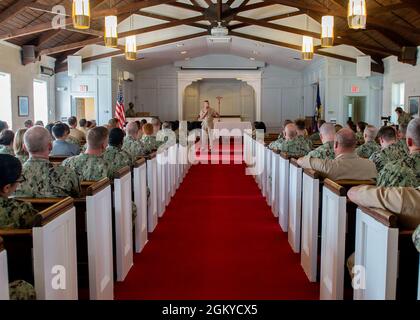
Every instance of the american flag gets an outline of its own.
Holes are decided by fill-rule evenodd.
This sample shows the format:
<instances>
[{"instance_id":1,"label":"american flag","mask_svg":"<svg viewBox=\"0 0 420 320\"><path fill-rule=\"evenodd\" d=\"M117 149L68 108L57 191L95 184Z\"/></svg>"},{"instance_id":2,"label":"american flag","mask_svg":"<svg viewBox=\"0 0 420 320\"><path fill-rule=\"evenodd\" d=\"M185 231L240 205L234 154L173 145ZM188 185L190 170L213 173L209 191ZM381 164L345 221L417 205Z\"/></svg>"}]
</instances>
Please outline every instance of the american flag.
<instances>
[{"instance_id":1,"label":"american flag","mask_svg":"<svg viewBox=\"0 0 420 320\"><path fill-rule=\"evenodd\" d=\"M118 120L120 129L123 129L125 124L126 119L125 116L125 111L122 86L120 83L118 86L118 93L116 105L115 118Z\"/></svg>"}]
</instances>

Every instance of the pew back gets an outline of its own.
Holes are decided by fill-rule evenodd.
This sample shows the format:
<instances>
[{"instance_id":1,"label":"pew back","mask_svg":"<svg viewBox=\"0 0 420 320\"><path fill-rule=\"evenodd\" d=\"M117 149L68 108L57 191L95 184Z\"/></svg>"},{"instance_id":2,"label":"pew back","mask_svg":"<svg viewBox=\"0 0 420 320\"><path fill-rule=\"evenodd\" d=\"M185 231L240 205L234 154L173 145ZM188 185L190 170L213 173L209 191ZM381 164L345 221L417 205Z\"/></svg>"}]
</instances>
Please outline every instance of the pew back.
<instances>
[{"instance_id":1,"label":"pew back","mask_svg":"<svg viewBox=\"0 0 420 320\"><path fill-rule=\"evenodd\" d=\"M9 282L8 275L7 258L7 254L3 244L3 240L4 239L0 238L0 300L9 300Z\"/></svg>"},{"instance_id":2,"label":"pew back","mask_svg":"<svg viewBox=\"0 0 420 320\"><path fill-rule=\"evenodd\" d=\"M157 161L157 191L158 189L157 203L158 217L162 217L166 208L166 195L167 197L166 188L167 184L166 167L167 158L165 156L165 152L161 151L162 152L157 153L156 157Z\"/></svg>"},{"instance_id":3,"label":"pew back","mask_svg":"<svg viewBox=\"0 0 420 320\"><path fill-rule=\"evenodd\" d=\"M279 223L281 228L284 232L288 232L288 227L289 205L289 158L286 154L282 153L279 159L279 169L278 173L279 183Z\"/></svg>"},{"instance_id":4,"label":"pew back","mask_svg":"<svg viewBox=\"0 0 420 320\"><path fill-rule=\"evenodd\" d=\"M147 179L147 175L146 160L142 158L137 160L133 167L134 182L133 186L134 190L134 201L137 207L137 215L135 223L135 252L140 253L144 247L147 241Z\"/></svg>"},{"instance_id":5,"label":"pew back","mask_svg":"<svg viewBox=\"0 0 420 320\"><path fill-rule=\"evenodd\" d=\"M150 197L148 203L148 232L153 232L158 222L158 200L157 177L157 164L156 153L152 153L147 159L147 184L150 191Z\"/></svg>"},{"instance_id":6,"label":"pew back","mask_svg":"<svg viewBox=\"0 0 420 320\"><path fill-rule=\"evenodd\" d=\"M273 214L276 218L279 216L279 169L280 157L279 153L272 151L271 156L272 157L271 164L271 206Z\"/></svg>"},{"instance_id":7,"label":"pew back","mask_svg":"<svg viewBox=\"0 0 420 320\"><path fill-rule=\"evenodd\" d=\"M301 222L302 190L302 174L303 170L297 163L297 159L290 159L289 180L289 204L288 221L289 219L288 228L288 240L292 250L296 253L300 253L301 237Z\"/></svg>"}]
</instances>

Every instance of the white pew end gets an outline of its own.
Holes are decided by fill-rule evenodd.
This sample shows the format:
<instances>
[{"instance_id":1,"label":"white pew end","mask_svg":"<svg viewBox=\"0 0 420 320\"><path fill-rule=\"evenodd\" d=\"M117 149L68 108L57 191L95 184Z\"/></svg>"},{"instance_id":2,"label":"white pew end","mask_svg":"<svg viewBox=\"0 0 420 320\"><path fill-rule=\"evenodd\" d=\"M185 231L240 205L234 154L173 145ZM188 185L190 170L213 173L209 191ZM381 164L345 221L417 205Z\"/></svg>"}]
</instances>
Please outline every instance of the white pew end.
<instances>
[{"instance_id":1,"label":"white pew end","mask_svg":"<svg viewBox=\"0 0 420 320\"><path fill-rule=\"evenodd\" d=\"M310 282L316 282L318 273L318 241L319 219L319 209L320 203L319 199L320 191L320 177L318 173L312 170L304 170L302 184L302 212L301 245L301 265Z\"/></svg>"},{"instance_id":2,"label":"white pew end","mask_svg":"<svg viewBox=\"0 0 420 320\"><path fill-rule=\"evenodd\" d=\"M278 174L279 182L279 223L281 228L283 232L288 232L288 227L289 205L289 158L287 155L282 153L279 159L279 170Z\"/></svg>"},{"instance_id":3,"label":"white pew end","mask_svg":"<svg viewBox=\"0 0 420 320\"><path fill-rule=\"evenodd\" d=\"M147 184L150 191L150 197L148 203L148 232L153 232L157 225L158 221L158 200L157 177L157 162L156 153L154 153L148 157L146 162L147 166Z\"/></svg>"},{"instance_id":4,"label":"white pew end","mask_svg":"<svg viewBox=\"0 0 420 320\"><path fill-rule=\"evenodd\" d=\"M135 223L135 252L140 253L143 249L146 244L148 239L147 224L147 171L146 160L142 158L136 161L133 168L134 182L133 186L134 190L134 201L136 205L137 209L137 215Z\"/></svg>"},{"instance_id":5,"label":"white pew end","mask_svg":"<svg viewBox=\"0 0 420 320\"><path fill-rule=\"evenodd\" d=\"M297 159L290 159L289 182L289 200L288 198L289 206L288 240L292 249L295 253L299 253L301 244L301 218L302 212L301 210L302 206L302 174L303 170L297 163Z\"/></svg>"},{"instance_id":6,"label":"white pew end","mask_svg":"<svg viewBox=\"0 0 420 320\"><path fill-rule=\"evenodd\" d=\"M280 157L279 153L272 151L271 156L272 157L271 166L271 206L274 217L278 218L279 216L279 171Z\"/></svg>"},{"instance_id":7,"label":"white pew end","mask_svg":"<svg viewBox=\"0 0 420 320\"><path fill-rule=\"evenodd\" d=\"M363 208L357 209L356 225L355 268L355 277L353 281L354 295L354 300L396 300L398 261L398 239L399 233L396 216L391 213L382 210Z\"/></svg>"},{"instance_id":8,"label":"white pew end","mask_svg":"<svg viewBox=\"0 0 420 320\"><path fill-rule=\"evenodd\" d=\"M171 190L172 186L171 179L171 175L169 161L169 149L165 149L165 151L164 152L166 161L164 165L165 183L164 187L165 195L165 208L169 205L171 198Z\"/></svg>"},{"instance_id":9,"label":"white pew end","mask_svg":"<svg viewBox=\"0 0 420 320\"><path fill-rule=\"evenodd\" d=\"M0 300L9 300L9 281L8 276L7 257L7 253L4 247L2 238L0 238Z\"/></svg>"},{"instance_id":10,"label":"white pew end","mask_svg":"<svg viewBox=\"0 0 420 320\"><path fill-rule=\"evenodd\" d=\"M163 217L166 207L166 183L167 185L166 176L166 166L167 158L165 158L165 154L163 151L159 151L161 152L158 152L156 157L157 163L157 194L158 194L157 199L157 205L158 215L159 217Z\"/></svg>"},{"instance_id":11,"label":"white pew end","mask_svg":"<svg viewBox=\"0 0 420 320\"><path fill-rule=\"evenodd\" d=\"M272 152L266 145L265 150L265 165L264 169L266 173L265 189L265 193L266 201L268 205L271 205L271 164L272 158L271 154Z\"/></svg>"}]
</instances>

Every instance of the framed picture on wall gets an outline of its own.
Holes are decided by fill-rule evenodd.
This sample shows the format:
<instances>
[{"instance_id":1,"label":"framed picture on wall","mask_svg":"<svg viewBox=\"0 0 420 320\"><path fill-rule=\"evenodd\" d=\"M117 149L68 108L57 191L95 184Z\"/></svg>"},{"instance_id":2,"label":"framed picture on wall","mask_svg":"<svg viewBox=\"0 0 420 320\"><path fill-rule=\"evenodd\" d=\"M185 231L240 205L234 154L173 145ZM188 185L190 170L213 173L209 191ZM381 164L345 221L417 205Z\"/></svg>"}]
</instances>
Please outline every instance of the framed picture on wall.
<instances>
[{"instance_id":1,"label":"framed picture on wall","mask_svg":"<svg viewBox=\"0 0 420 320\"><path fill-rule=\"evenodd\" d=\"M409 97L409 113L410 113L412 117L419 117L420 115L419 110L420 100L420 96L413 96Z\"/></svg>"},{"instance_id":2,"label":"framed picture on wall","mask_svg":"<svg viewBox=\"0 0 420 320\"><path fill-rule=\"evenodd\" d=\"M18 113L19 117L25 117L29 116L29 97L25 96L19 96L18 99Z\"/></svg>"}]
</instances>

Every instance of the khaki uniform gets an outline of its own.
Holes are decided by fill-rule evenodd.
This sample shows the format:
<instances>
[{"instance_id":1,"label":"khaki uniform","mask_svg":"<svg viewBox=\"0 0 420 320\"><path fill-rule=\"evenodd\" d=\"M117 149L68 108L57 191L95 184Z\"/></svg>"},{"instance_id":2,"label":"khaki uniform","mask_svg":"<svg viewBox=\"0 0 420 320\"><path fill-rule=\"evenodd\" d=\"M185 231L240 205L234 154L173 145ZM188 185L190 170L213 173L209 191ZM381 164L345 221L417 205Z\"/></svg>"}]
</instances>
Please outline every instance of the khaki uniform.
<instances>
[{"instance_id":1,"label":"khaki uniform","mask_svg":"<svg viewBox=\"0 0 420 320\"><path fill-rule=\"evenodd\" d=\"M85 154L80 154L80 155L69 158L63 161L61 166L73 170L78 176L81 181L98 181L111 175L108 164L107 163L102 156L91 155Z\"/></svg>"},{"instance_id":2,"label":"khaki uniform","mask_svg":"<svg viewBox=\"0 0 420 320\"><path fill-rule=\"evenodd\" d=\"M75 197L79 197L81 192L79 179L75 172L68 168L59 166L57 167L52 164L49 160L29 158L23 165L22 174L25 180L18 187L15 193L16 196L21 197L46 198L58 198L70 196Z\"/></svg>"},{"instance_id":3,"label":"khaki uniform","mask_svg":"<svg viewBox=\"0 0 420 320\"><path fill-rule=\"evenodd\" d=\"M387 163L381 171L378 177L378 181L377 185L383 187L420 187L420 151L404 158L391 162Z\"/></svg>"},{"instance_id":4,"label":"khaki uniform","mask_svg":"<svg viewBox=\"0 0 420 320\"><path fill-rule=\"evenodd\" d=\"M208 142L211 149L213 145L213 133L212 131L214 127L214 119L217 115L217 113L214 109L210 108L207 110L201 110L200 115L200 119L204 119L202 121L202 131L201 135L202 147L206 147Z\"/></svg>"},{"instance_id":5,"label":"khaki uniform","mask_svg":"<svg viewBox=\"0 0 420 320\"><path fill-rule=\"evenodd\" d=\"M78 129L74 128L70 128L70 136L76 139L81 143L86 141L86 136L84 132Z\"/></svg>"},{"instance_id":6,"label":"khaki uniform","mask_svg":"<svg viewBox=\"0 0 420 320\"><path fill-rule=\"evenodd\" d=\"M125 114L126 117L128 118L132 118L136 116L136 113L134 109L128 109Z\"/></svg>"},{"instance_id":7,"label":"khaki uniform","mask_svg":"<svg viewBox=\"0 0 420 320\"><path fill-rule=\"evenodd\" d=\"M374 164L369 160L358 157L355 152L350 154L342 154L337 156L334 160L328 159L323 160L314 158L307 156L302 159L301 166L306 169L312 169L320 173L325 177L334 180L374 180L377 176L377 172Z\"/></svg>"},{"instance_id":8,"label":"khaki uniform","mask_svg":"<svg viewBox=\"0 0 420 320\"><path fill-rule=\"evenodd\" d=\"M406 112L402 111L404 112L398 117L398 123L399 125L406 124L408 125L412 118L410 114Z\"/></svg>"},{"instance_id":9,"label":"khaki uniform","mask_svg":"<svg viewBox=\"0 0 420 320\"><path fill-rule=\"evenodd\" d=\"M291 140L286 140L280 145L278 150L282 152L286 153L290 156L294 157L298 157L306 155L311 151L311 147L309 146L308 142L304 137L300 136L297 137Z\"/></svg>"},{"instance_id":10,"label":"khaki uniform","mask_svg":"<svg viewBox=\"0 0 420 320\"><path fill-rule=\"evenodd\" d=\"M0 145L0 154L6 154L14 156L15 154L14 155L14 150L13 148L8 146Z\"/></svg>"},{"instance_id":11,"label":"khaki uniform","mask_svg":"<svg viewBox=\"0 0 420 320\"><path fill-rule=\"evenodd\" d=\"M308 156L312 158L325 159L333 159L335 158L334 147L334 142L332 141L330 141L325 143L316 149L308 153Z\"/></svg>"},{"instance_id":12,"label":"khaki uniform","mask_svg":"<svg viewBox=\"0 0 420 320\"><path fill-rule=\"evenodd\" d=\"M3 228L21 229L28 228L32 228L34 218L38 211L34 209L31 204L16 199L12 199L0 198L0 228L5 229Z\"/></svg>"},{"instance_id":13,"label":"khaki uniform","mask_svg":"<svg viewBox=\"0 0 420 320\"><path fill-rule=\"evenodd\" d=\"M113 176L116 172L122 168L128 166L130 166L134 163L130 160L132 159L129 153L124 150L121 149L113 146L108 146L103 156L104 160L108 163L109 171L111 175L109 178L113 179Z\"/></svg>"},{"instance_id":14,"label":"khaki uniform","mask_svg":"<svg viewBox=\"0 0 420 320\"><path fill-rule=\"evenodd\" d=\"M356 151L359 157L360 157L368 159L372 156L373 153L378 152L381 150L380 145L378 144L374 141L370 141L366 142L357 148Z\"/></svg>"},{"instance_id":15,"label":"khaki uniform","mask_svg":"<svg viewBox=\"0 0 420 320\"><path fill-rule=\"evenodd\" d=\"M377 152L373 153L369 159L375 163L378 172L380 172L388 162L396 161L404 158L406 155L399 145L395 143L394 143Z\"/></svg>"}]
</instances>

